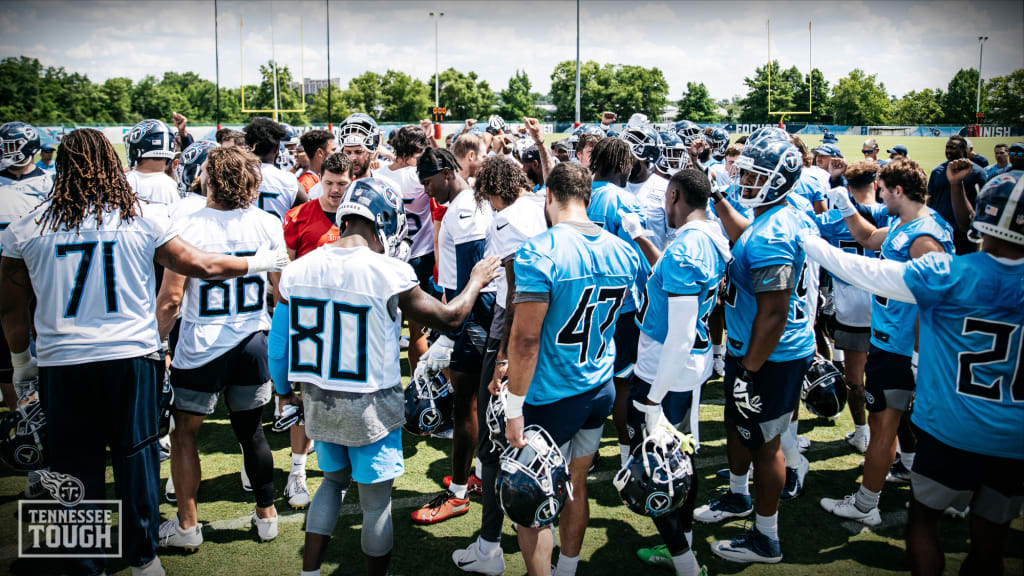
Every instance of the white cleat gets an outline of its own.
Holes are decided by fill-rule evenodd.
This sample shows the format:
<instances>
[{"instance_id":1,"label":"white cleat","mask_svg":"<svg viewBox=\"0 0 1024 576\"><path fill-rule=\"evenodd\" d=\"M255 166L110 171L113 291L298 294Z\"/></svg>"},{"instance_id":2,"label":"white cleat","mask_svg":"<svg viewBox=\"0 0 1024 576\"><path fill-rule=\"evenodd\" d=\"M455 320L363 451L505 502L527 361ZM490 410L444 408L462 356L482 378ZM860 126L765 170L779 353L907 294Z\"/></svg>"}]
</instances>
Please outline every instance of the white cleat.
<instances>
[{"instance_id":1,"label":"white cleat","mask_svg":"<svg viewBox=\"0 0 1024 576\"><path fill-rule=\"evenodd\" d=\"M866 452L869 442L869 435L866 434L858 436L855 432L851 432L846 435L846 442L858 452L862 454Z\"/></svg>"},{"instance_id":2,"label":"white cleat","mask_svg":"<svg viewBox=\"0 0 1024 576\"><path fill-rule=\"evenodd\" d=\"M713 359L713 373L719 377L724 378L725 372L725 364L723 355L715 355Z\"/></svg>"},{"instance_id":3,"label":"white cleat","mask_svg":"<svg viewBox=\"0 0 1024 576\"><path fill-rule=\"evenodd\" d=\"M203 538L201 530L202 525L198 524L192 528L187 530L183 530L176 515L170 519L162 523L159 528L158 534L159 546L162 548L179 548L189 552L195 552L203 542Z\"/></svg>"},{"instance_id":4,"label":"white cleat","mask_svg":"<svg viewBox=\"0 0 1024 576\"><path fill-rule=\"evenodd\" d=\"M171 476L169 476L166 483L165 488L165 498L168 502L172 503L176 503L176 494L174 484Z\"/></svg>"},{"instance_id":5,"label":"white cleat","mask_svg":"<svg viewBox=\"0 0 1024 576\"><path fill-rule=\"evenodd\" d=\"M496 554L492 556L487 556L480 550L478 541L474 540L475 541L466 548L457 550L452 553L452 559L457 568L465 572L470 572L494 576L500 575L505 572L505 562L503 557L503 553L499 547Z\"/></svg>"},{"instance_id":6,"label":"white cleat","mask_svg":"<svg viewBox=\"0 0 1024 576\"><path fill-rule=\"evenodd\" d=\"M294 509L304 509L308 507L310 502L310 494L306 484L306 476L304 471L300 472L294 472L289 475L284 494L288 501L289 505Z\"/></svg>"},{"instance_id":7,"label":"white cleat","mask_svg":"<svg viewBox=\"0 0 1024 576\"><path fill-rule=\"evenodd\" d=\"M253 492L253 489L250 482L243 464L243 466L240 471L240 475L241 483L243 491L250 493Z\"/></svg>"},{"instance_id":8,"label":"white cleat","mask_svg":"<svg viewBox=\"0 0 1024 576\"><path fill-rule=\"evenodd\" d=\"M811 440L805 436L798 436L797 441L798 450L802 454L806 452L809 448L811 444Z\"/></svg>"},{"instance_id":9,"label":"white cleat","mask_svg":"<svg viewBox=\"0 0 1024 576\"><path fill-rule=\"evenodd\" d=\"M259 518L254 510L251 518L251 522L257 529L259 539L263 542L273 541L278 535L278 516L267 518Z\"/></svg>"},{"instance_id":10,"label":"white cleat","mask_svg":"<svg viewBox=\"0 0 1024 576\"><path fill-rule=\"evenodd\" d=\"M855 504L855 495L851 494L840 500L825 498L821 499L820 503L823 509L838 517L857 521L869 526L878 526L881 522L880 512L876 506L867 512L862 512Z\"/></svg>"}]
</instances>

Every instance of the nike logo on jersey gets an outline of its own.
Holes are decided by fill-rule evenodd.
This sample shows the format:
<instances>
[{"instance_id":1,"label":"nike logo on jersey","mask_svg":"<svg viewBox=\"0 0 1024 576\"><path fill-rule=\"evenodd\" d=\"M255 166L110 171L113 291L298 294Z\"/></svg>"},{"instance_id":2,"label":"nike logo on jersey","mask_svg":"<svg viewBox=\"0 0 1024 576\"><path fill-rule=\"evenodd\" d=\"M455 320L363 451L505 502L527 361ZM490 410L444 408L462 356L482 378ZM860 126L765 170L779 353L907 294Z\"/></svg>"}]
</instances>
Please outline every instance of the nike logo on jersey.
<instances>
[{"instance_id":1,"label":"nike logo on jersey","mask_svg":"<svg viewBox=\"0 0 1024 576\"><path fill-rule=\"evenodd\" d=\"M762 284L766 285L771 283L775 281L777 279L774 277L769 279L763 280Z\"/></svg>"},{"instance_id":2,"label":"nike logo on jersey","mask_svg":"<svg viewBox=\"0 0 1024 576\"><path fill-rule=\"evenodd\" d=\"M459 216L460 219L470 218L472 216L472 212L467 212L465 213L460 213Z\"/></svg>"},{"instance_id":3,"label":"nike logo on jersey","mask_svg":"<svg viewBox=\"0 0 1024 576\"><path fill-rule=\"evenodd\" d=\"M508 226L508 223L496 227L497 230L500 230Z\"/></svg>"}]
</instances>

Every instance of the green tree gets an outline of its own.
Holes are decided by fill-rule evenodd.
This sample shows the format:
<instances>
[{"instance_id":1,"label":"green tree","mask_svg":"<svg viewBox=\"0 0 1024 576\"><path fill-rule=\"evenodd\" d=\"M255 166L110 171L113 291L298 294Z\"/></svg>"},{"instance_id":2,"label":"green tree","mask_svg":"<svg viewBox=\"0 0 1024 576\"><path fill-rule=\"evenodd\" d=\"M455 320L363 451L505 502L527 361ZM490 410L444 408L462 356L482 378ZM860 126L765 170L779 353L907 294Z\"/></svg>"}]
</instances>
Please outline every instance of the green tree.
<instances>
[{"instance_id":1,"label":"green tree","mask_svg":"<svg viewBox=\"0 0 1024 576\"><path fill-rule=\"evenodd\" d=\"M485 119L496 108L496 100L495 95L486 81L480 80L475 72L464 73L457 71L452 67L440 73L440 105L448 108L450 118L463 119L470 118ZM432 74L429 80L429 85L434 85L435 78Z\"/></svg>"},{"instance_id":2,"label":"green tree","mask_svg":"<svg viewBox=\"0 0 1024 576\"><path fill-rule=\"evenodd\" d=\"M363 112L375 118L379 118L385 107L385 103L383 94L384 80L382 76L372 71L368 71L351 79L348 88L343 95L354 112Z\"/></svg>"},{"instance_id":3,"label":"green tree","mask_svg":"<svg viewBox=\"0 0 1024 576\"><path fill-rule=\"evenodd\" d=\"M892 122L906 125L915 124L933 124L941 121L943 117L943 111L939 103L941 99L936 95L937 91L930 89L925 89L921 91L911 91L895 102L893 108Z\"/></svg>"},{"instance_id":4,"label":"green tree","mask_svg":"<svg viewBox=\"0 0 1024 576\"><path fill-rule=\"evenodd\" d=\"M329 121L327 102L328 89L331 91L331 112L330 121L336 124L346 117L352 112L347 103L345 98L345 94L334 84L330 84L329 88L322 90L313 95L307 109L307 113L310 119L314 123L325 124Z\"/></svg>"},{"instance_id":5,"label":"green tree","mask_svg":"<svg viewBox=\"0 0 1024 576\"><path fill-rule=\"evenodd\" d=\"M662 71L658 67L648 68L632 65L626 65L613 68L614 80L608 85L608 107L622 118L627 118L636 113L643 113L653 120L662 117L668 104L669 87Z\"/></svg>"},{"instance_id":6,"label":"green tree","mask_svg":"<svg viewBox=\"0 0 1024 576\"><path fill-rule=\"evenodd\" d=\"M536 117L539 112L533 104L537 99L535 94L530 92L532 85L527 74L523 71L517 70L509 81L508 87L499 94L500 105L498 113L505 119L511 121L517 121L525 116Z\"/></svg>"},{"instance_id":7,"label":"green tree","mask_svg":"<svg viewBox=\"0 0 1024 576\"><path fill-rule=\"evenodd\" d=\"M949 83L942 107L945 114L945 122L955 124L974 124L977 100L978 79L979 75L976 69L960 69ZM987 89L983 82L981 98L982 105L986 102Z\"/></svg>"},{"instance_id":8,"label":"green tree","mask_svg":"<svg viewBox=\"0 0 1024 576\"><path fill-rule=\"evenodd\" d=\"M794 88L793 104L796 110L808 110L809 105L811 114L799 116L800 120L810 123L831 123L833 114L829 86L822 73L818 68L814 68L809 77L805 75ZM813 94L808 92L813 89Z\"/></svg>"},{"instance_id":9,"label":"green tree","mask_svg":"<svg viewBox=\"0 0 1024 576\"><path fill-rule=\"evenodd\" d=\"M687 82L687 87L682 99L678 101L678 119L687 119L698 123L707 122L715 122L721 119L715 111L717 107L716 103L712 100L704 83Z\"/></svg>"},{"instance_id":10,"label":"green tree","mask_svg":"<svg viewBox=\"0 0 1024 576\"><path fill-rule=\"evenodd\" d=\"M580 73L580 117L582 122L596 122L605 106L607 86L613 77L608 70L604 70L594 61L581 62ZM575 117L575 79L576 71L575 62L570 60L558 63L551 75L552 84L551 93L551 101L556 106L555 119L559 121L573 121Z\"/></svg>"},{"instance_id":11,"label":"green tree","mask_svg":"<svg viewBox=\"0 0 1024 576\"><path fill-rule=\"evenodd\" d=\"M987 84L987 99L984 105L987 112L986 120L991 123L1016 126L1024 126L1024 69L1020 69L1007 76L992 78Z\"/></svg>"},{"instance_id":12,"label":"green tree","mask_svg":"<svg viewBox=\"0 0 1024 576\"><path fill-rule=\"evenodd\" d=\"M264 65L260 65L261 82L252 93L246 89L246 106L250 109L274 109L274 61L269 61ZM298 91L291 87L293 79L289 66L276 65L277 85L277 109L284 110L297 110L303 107ZM303 125L308 123L306 116L300 112L279 113L277 120L281 122L287 122L292 124ZM270 115L269 113L258 113L265 116Z\"/></svg>"},{"instance_id":13,"label":"green tree","mask_svg":"<svg viewBox=\"0 0 1024 576\"><path fill-rule=\"evenodd\" d=\"M891 106L889 96L883 83L877 81L877 75L869 75L859 69L853 69L847 77L840 79L833 89L832 103L834 111L834 120L836 124L851 125L863 125L886 124L889 120Z\"/></svg>"},{"instance_id":14,"label":"green tree","mask_svg":"<svg viewBox=\"0 0 1024 576\"><path fill-rule=\"evenodd\" d=\"M108 79L99 87L99 91L102 103L102 111L110 123L133 123L141 119L134 116L131 109L132 89L132 82L129 78L118 77Z\"/></svg>"},{"instance_id":15,"label":"green tree","mask_svg":"<svg viewBox=\"0 0 1024 576\"><path fill-rule=\"evenodd\" d=\"M748 94L738 102L741 109L739 121L754 123L768 123L778 119L769 114L769 94L771 98L771 111L794 110L793 103L795 88L788 82L783 79L778 61L774 60L769 64L756 68L753 77L744 77L744 83L748 88ZM769 93L769 70L771 82Z\"/></svg>"},{"instance_id":16,"label":"green tree","mask_svg":"<svg viewBox=\"0 0 1024 576\"><path fill-rule=\"evenodd\" d=\"M430 97L430 89L422 80L414 79L404 73L388 69L383 78L383 93L385 101L384 109L381 116L381 121L390 122L405 122L412 123L427 117L427 112L433 103Z\"/></svg>"},{"instance_id":17,"label":"green tree","mask_svg":"<svg viewBox=\"0 0 1024 576\"><path fill-rule=\"evenodd\" d=\"M0 63L0 123L17 120L39 124L43 120L56 114L55 105L49 92L44 93L42 80L43 68L38 59L23 56L4 58Z\"/></svg>"},{"instance_id":18,"label":"green tree","mask_svg":"<svg viewBox=\"0 0 1024 576\"><path fill-rule=\"evenodd\" d=\"M611 110L623 118L640 111L654 120L663 115L668 103L668 85L660 69L629 65L619 66L608 64L601 66L591 60L581 64L580 74L581 98L581 122L596 122L602 111ZM565 61L558 64L552 74L551 102L556 106L555 120L570 121L575 118L575 61Z\"/></svg>"}]
</instances>

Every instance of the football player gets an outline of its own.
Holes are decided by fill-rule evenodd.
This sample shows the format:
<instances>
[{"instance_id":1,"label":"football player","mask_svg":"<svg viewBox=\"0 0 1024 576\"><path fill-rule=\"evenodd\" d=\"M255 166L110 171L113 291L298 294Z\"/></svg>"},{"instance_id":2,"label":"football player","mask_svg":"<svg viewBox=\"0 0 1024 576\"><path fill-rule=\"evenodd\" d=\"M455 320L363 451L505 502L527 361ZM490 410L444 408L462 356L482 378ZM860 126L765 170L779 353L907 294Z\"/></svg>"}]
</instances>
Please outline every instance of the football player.
<instances>
[{"instance_id":1,"label":"football player","mask_svg":"<svg viewBox=\"0 0 1024 576\"><path fill-rule=\"evenodd\" d=\"M355 481L363 514L361 543L367 575L387 575L393 542L391 491L394 480L404 472L401 433L404 411L398 341L403 316L437 329L456 330L470 313L480 292L494 277L498 259L484 258L470 271L460 294L443 304L421 290L413 268L396 257L407 230L401 195L380 179L360 179L350 185L337 213L341 238L293 262L281 277L281 299L274 315L269 352L276 390L289 402L300 403L287 382L301 381L307 431L316 440L318 463L325 475L307 514L302 574L318 576L346 492Z\"/></svg>"},{"instance_id":2,"label":"football player","mask_svg":"<svg viewBox=\"0 0 1024 576\"><path fill-rule=\"evenodd\" d=\"M592 124L584 124L575 129L568 140L571 150L571 157L585 166L589 167L591 154L595 145L598 141L606 136L606 131L599 127Z\"/></svg>"},{"instance_id":3,"label":"football player","mask_svg":"<svg viewBox=\"0 0 1024 576\"><path fill-rule=\"evenodd\" d=\"M678 235L655 264L636 318L640 331L637 360L631 384L630 436L631 446L634 451L645 436L653 435L664 421L681 432L693 434L699 443L698 427L700 387L712 374L708 322L730 256L729 245L719 226L708 221L705 214L711 191L707 177L699 170L685 169L672 176L664 202L669 227L678 230ZM679 576L697 576L699 568L691 550L693 514L697 490L695 475L686 501L677 511L655 518L654 522L665 544L639 550L636 555L649 564L671 565Z\"/></svg>"},{"instance_id":4,"label":"football player","mask_svg":"<svg viewBox=\"0 0 1024 576\"><path fill-rule=\"evenodd\" d=\"M57 154L57 177L48 200L4 231L0 300L0 319L10 346L15 380L39 379L41 400L47 417L48 455L51 471L73 475L83 483L86 500L105 498L106 447L114 463L114 481L124 506L119 518L124 540L124 555L134 574L164 574L156 553L160 518L156 486L159 481L158 427L159 397L165 368L155 318L154 261L177 273L198 278L230 278L280 270L287 261L286 254L260 246L255 255L243 257L199 251L180 237L164 206L140 202L128 184L116 152L100 130L80 128L65 136ZM104 559L78 559L75 571L94 574L104 571ZM29 333L34 329L37 360L29 352ZM33 320L29 311L33 295L37 303Z\"/></svg>"},{"instance_id":5,"label":"football player","mask_svg":"<svg viewBox=\"0 0 1024 576\"><path fill-rule=\"evenodd\" d=\"M134 126L125 137L126 153L131 170L127 175L128 182L138 198L150 202L170 205L176 202L180 197L175 181L165 173L175 156L175 137L168 126L160 120L144 120Z\"/></svg>"},{"instance_id":6,"label":"football player","mask_svg":"<svg viewBox=\"0 0 1024 576\"><path fill-rule=\"evenodd\" d=\"M913 423L917 426L918 450L911 477L912 489L907 536L907 550L913 574L943 574L945 561L940 542L939 521L946 508L964 509L969 503L972 517L969 551L960 572L971 574L1001 574L1009 523L1024 511L1024 444L1020 443L1024 401L1021 359L1024 289L1024 172L1016 171L993 177L978 194L971 236L981 236L982 252L959 256L936 252L903 263L889 259L870 259L845 253L814 238L803 239L806 253L842 279L889 301L917 305L920 324L920 357ZM892 162L882 170L883 188L889 188L887 179Z\"/></svg>"},{"instance_id":7,"label":"football player","mask_svg":"<svg viewBox=\"0 0 1024 576\"><path fill-rule=\"evenodd\" d=\"M828 208L826 194L831 187L828 182L828 172L814 165L815 156L809 152L805 144L796 134L790 136L791 141L799 150L803 158L803 168L800 179L793 192L812 203L814 213L819 214L824 212Z\"/></svg>"},{"instance_id":8,"label":"football player","mask_svg":"<svg viewBox=\"0 0 1024 576\"><path fill-rule=\"evenodd\" d=\"M184 298L186 304L174 349L170 377L174 391L173 410L175 425L172 435L172 469L178 513L159 527L161 547L194 549L203 543L201 528L197 521L197 495L201 473L196 439L202 422L214 411L219 396L223 394L234 433L241 445L247 474L255 493L256 507L252 519L261 540L268 541L277 537L277 516L273 501L273 457L261 426L261 409L271 398L270 378L266 363L266 334L270 327L270 317L266 309L267 275L248 275L231 282L190 279L167 270L157 300L157 320L161 338L167 338ZM203 189L207 194L207 207L180 221L181 238L206 251L248 255L265 244L278 251L286 246L278 219L253 206L259 188L259 159L237 148L219 148L209 151L201 176ZM277 274L271 274L268 279L276 285Z\"/></svg>"},{"instance_id":9,"label":"football player","mask_svg":"<svg viewBox=\"0 0 1024 576\"><path fill-rule=\"evenodd\" d=\"M729 492L696 510L695 518L703 522L717 522L733 517L756 516L752 529L736 540L713 542L711 551L720 557L737 562L779 563L782 555L778 531L778 506L787 476L781 438L787 434L805 376L814 354L813 313L808 306L805 256L797 241L798 231L816 227L806 214L793 208L787 199L799 178L803 162L799 151L784 134L748 140L734 166L739 170L739 203L753 210L753 221L745 220L716 189L715 208L730 238L735 242L724 297L729 352L725 368L727 448L729 460ZM748 493L748 473L753 462L756 509ZM810 464L799 454L798 485L802 483Z\"/></svg>"},{"instance_id":10,"label":"football player","mask_svg":"<svg viewBox=\"0 0 1024 576\"><path fill-rule=\"evenodd\" d=\"M282 125L268 118L258 117L250 121L245 130L245 143L261 161L261 171L262 175L257 203L257 207L273 214L282 222L288 210L307 201L307 196L292 173L277 167L275 164L281 149L281 140L286 137L287 131Z\"/></svg>"},{"instance_id":11,"label":"football player","mask_svg":"<svg viewBox=\"0 0 1024 576\"><path fill-rule=\"evenodd\" d=\"M561 163L549 175L545 210L552 227L524 244L516 254L514 269L516 289L515 312L508 348L510 367L508 391L506 437L512 447L524 447L524 425L538 425L548 432L569 464L572 481L572 500L566 503L559 523L560 553L555 576L570 576L575 574L589 513L586 482L587 471L600 442L603 425L611 411L615 393L613 383L618 315L634 289L640 261L633 247L592 221L587 208L591 195L590 171L578 163ZM530 575L550 574L553 534L548 528L518 527L519 544ZM621 145L619 173L622 182L629 171L630 152L623 141L609 138L602 141ZM594 159L605 158L599 147Z\"/></svg>"},{"instance_id":12,"label":"football player","mask_svg":"<svg viewBox=\"0 0 1024 576\"><path fill-rule=\"evenodd\" d=\"M374 172L371 167L377 159L381 148L382 140L381 130L374 119L365 114L355 113L346 118L337 128L338 140L343 152L353 160L353 178L358 179L368 177L382 179L394 189L399 190L397 183Z\"/></svg>"},{"instance_id":13,"label":"football player","mask_svg":"<svg viewBox=\"0 0 1024 576\"><path fill-rule=\"evenodd\" d=\"M320 180L322 171L322 164L326 158L333 154L337 148L337 139L330 131L313 129L304 133L300 139L300 144L307 160L309 166L298 178L299 183L307 193L311 199L315 198L312 190Z\"/></svg>"},{"instance_id":14,"label":"football player","mask_svg":"<svg viewBox=\"0 0 1024 576\"><path fill-rule=\"evenodd\" d=\"M686 147L690 158L689 166L706 172L706 168L702 162L701 157L705 157L705 153L709 147L702 128L694 122L687 120L681 120L674 124L673 129Z\"/></svg>"},{"instance_id":15,"label":"football player","mask_svg":"<svg viewBox=\"0 0 1024 576\"><path fill-rule=\"evenodd\" d=\"M873 526L882 522L878 507L881 490L895 458L897 429L904 412L910 409L914 398L917 348L915 333L918 311L915 305L876 296L872 304L870 349L865 368L866 404L870 437L866 453L862 483L858 491L842 499L822 498L821 507L835 515ZM844 218L851 235L865 249L878 251L883 259L905 262L932 252L954 253L952 229L936 212L926 206L927 183L925 174L914 160L895 160L879 171L879 187L888 219L887 226L876 227L853 208L846 189L838 188L831 192L831 199ZM900 463L908 469L913 469L913 459L903 452ZM883 219L880 213L873 219L877 222Z\"/></svg>"},{"instance_id":16,"label":"football player","mask_svg":"<svg viewBox=\"0 0 1024 576\"><path fill-rule=\"evenodd\" d=\"M645 197L645 204L646 228L649 232L649 238L658 250L662 250L674 240L676 231L667 225L667 220L665 210L665 194L669 180L671 176L688 165L689 159L686 149L674 131L669 130L658 133L662 143L660 159L654 164L654 177L648 179L639 195Z\"/></svg>"}]
</instances>

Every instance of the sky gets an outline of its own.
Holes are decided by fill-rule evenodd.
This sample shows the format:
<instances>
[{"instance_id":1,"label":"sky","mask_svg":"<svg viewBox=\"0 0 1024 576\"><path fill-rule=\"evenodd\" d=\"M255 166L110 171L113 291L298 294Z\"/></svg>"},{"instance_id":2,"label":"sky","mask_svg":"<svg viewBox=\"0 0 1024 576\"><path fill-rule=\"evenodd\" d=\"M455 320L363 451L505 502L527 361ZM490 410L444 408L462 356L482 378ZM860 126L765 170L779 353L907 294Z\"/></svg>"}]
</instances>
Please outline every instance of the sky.
<instances>
[{"instance_id":1,"label":"sky","mask_svg":"<svg viewBox=\"0 0 1024 576\"><path fill-rule=\"evenodd\" d=\"M602 1L580 1L581 60L660 67L669 83L671 100L680 98L689 82L704 82L715 99L745 95L744 78L769 59L768 19L771 21L771 56L806 72L809 58L831 84L856 67L876 75L895 96L926 88L945 88L958 69L979 66L979 36L989 36L984 46L983 78L992 78L1024 68L1024 2L804 1L794 2ZM218 1L219 50L215 49L213 0L53 1L0 0L0 57L24 55L89 76L95 83L119 75L138 80L149 74L190 70L213 81L216 76L215 55L219 55L221 85L257 84L259 64L274 58L291 68L294 77L327 77L325 1L317 0ZM378 2L330 0L331 77L340 77L343 83L367 70L397 69L427 82L434 71L434 23L428 12L444 12L438 23L438 60L441 67L475 72L496 90L503 89L517 68L527 72L536 92L548 92L556 63L576 58L576 1L521 2L492 0ZM809 51L808 20L813 23L813 56Z\"/></svg>"}]
</instances>

